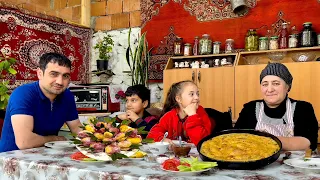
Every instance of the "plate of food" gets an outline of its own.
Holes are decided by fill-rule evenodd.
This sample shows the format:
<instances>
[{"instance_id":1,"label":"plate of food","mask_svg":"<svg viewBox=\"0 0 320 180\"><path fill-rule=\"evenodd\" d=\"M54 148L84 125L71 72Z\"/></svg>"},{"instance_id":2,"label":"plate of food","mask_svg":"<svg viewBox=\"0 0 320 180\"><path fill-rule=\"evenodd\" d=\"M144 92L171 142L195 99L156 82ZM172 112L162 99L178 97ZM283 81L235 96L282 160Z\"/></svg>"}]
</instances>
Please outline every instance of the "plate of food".
<instances>
[{"instance_id":1,"label":"plate of food","mask_svg":"<svg viewBox=\"0 0 320 180\"><path fill-rule=\"evenodd\" d=\"M101 161L114 161L118 159L130 158L141 158L147 154L140 150L140 146L142 145L142 138L140 134L144 132L143 128L136 129L127 125L131 122L125 120L120 123L122 124L117 124L115 118L107 117L103 121L99 121L95 118L89 118L89 124L84 124L81 127L83 130L76 134L74 139L72 139L76 145L76 147L81 153L90 158L95 159Z\"/></svg>"},{"instance_id":2,"label":"plate of food","mask_svg":"<svg viewBox=\"0 0 320 180\"><path fill-rule=\"evenodd\" d=\"M204 138L198 143L197 148L199 155L203 161L210 161L217 162L220 168L233 169L257 169L263 167L276 161L279 157L282 146L281 141L276 137L269 133L252 130L242 129L236 129L232 130L227 130L212 134ZM263 148L256 148L258 147L265 147Z\"/></svg>"},{"instance_id":3,"label":"plate of food","mask_svg":"<svg viewBox=\"0 0 320 180\"><path fill-rule=\"evenodd\" d=\"M192 157L190 158L186 158L176 159L178 158L169 159L165 160L161 165L161 169L164 171L176 174L176 175L183 176L197 175L197 174L210 171L213 168L217 166L217 163L215 162L205 162L201 161L196 157Z\"/></svg>"},{"instance_id":4,"label":"plate of food","mask_svg":"<svg viewBox=\"0 0 320 180\"><path fill-rule=\"evenodd\" d=\"M297 168L307 169L314 170L320 170L320 159L318 158L291 158L293 159L288 159L284 160L284 163L290 166Z\"/></svg>"},{"instance_id":5,"label":"plate of food","mask_svg":"<svg viewBox=\"0 0 320 180\"><path fill-rule=\"evenodd\" d=\"M52 142L48 142L43 145L46 147L48 147L54 149L60 149L73 148L77 146L71 141L50 141Z\"/></svg>"}]
</instances>

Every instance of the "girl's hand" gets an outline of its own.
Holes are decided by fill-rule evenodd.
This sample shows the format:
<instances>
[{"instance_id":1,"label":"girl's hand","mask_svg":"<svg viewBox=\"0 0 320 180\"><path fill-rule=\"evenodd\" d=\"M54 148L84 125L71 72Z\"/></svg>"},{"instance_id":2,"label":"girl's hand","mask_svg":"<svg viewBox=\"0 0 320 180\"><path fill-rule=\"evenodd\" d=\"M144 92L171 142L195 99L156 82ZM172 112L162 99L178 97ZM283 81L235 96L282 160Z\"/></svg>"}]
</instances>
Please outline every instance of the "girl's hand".
<instances>
[{"instance_id":1,"label":"girl's hand","mask_svg":"<svg viewBox=\"0 0 320 180\"><path fill-rule=\"evenodd\" d=\"M185 108L183 110L188 116L192 116L192 115L196 114L196 112L198 108L198 103L192 103L190 104Z\"/></svg>"}]
</instances>

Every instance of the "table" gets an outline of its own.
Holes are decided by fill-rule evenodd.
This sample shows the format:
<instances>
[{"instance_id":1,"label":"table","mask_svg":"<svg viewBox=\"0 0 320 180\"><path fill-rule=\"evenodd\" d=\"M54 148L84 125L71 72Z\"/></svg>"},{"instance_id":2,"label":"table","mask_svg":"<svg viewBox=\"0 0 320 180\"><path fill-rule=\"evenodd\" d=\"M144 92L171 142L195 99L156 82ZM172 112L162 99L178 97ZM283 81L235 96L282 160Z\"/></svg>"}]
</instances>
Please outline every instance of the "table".
<instances>
[{"instance_id":1,"label":"table","mask_svg":"<svg viewBox=\"0 0 320 180\"><path fill-rule=\"evenodd\" d=\"M186 177L181 176L177 176L177 174L168 173L161 170L160 165L154 162L138 161L118 160L114 162L87 163L74 161L69 158L71 154L77 151L76 149L72 149L60 150L42 147L38 148L0 153L0 179L3 180L12 179L27 180L68 180L100 180L115 179L142 180L146 179L151 180L162 179L166 180L177 179L181 179L185 180L190 179L223 180L236 180L240 179L249 180L292 180L296 179L303 180L313 180L320 179L320 174L313 172L307 172L303 170L298 170L284 164L280 164L280 159L272 164L262 169L256 170L223 170L217 169L204 173Z\"/></svg>"}]
</instances>

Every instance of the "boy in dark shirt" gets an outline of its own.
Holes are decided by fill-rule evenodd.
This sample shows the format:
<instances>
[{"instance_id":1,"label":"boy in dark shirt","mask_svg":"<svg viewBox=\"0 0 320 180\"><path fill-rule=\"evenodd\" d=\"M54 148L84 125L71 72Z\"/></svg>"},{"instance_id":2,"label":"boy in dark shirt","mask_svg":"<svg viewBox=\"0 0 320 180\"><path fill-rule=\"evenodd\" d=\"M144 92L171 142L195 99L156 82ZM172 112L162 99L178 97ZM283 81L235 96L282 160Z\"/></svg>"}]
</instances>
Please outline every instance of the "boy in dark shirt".
<instances>
[{"instance_id":1,"label":"boy in dark shirt","mask_svg":"<svg viewBox=\"0 0 320 180\"><path fill-rule=\"evenodd\" d=\"M133 127L134 128L138 128L144 126L145 126L145 131L149 131L158 121L158 117L152 115L145 110L149 107L150 97L150 90L143 85L136 85L128 87L125 93L126 97L126 112L122 114L117 115L117 120L118 122L124 120L130 120L131 122L129 126Z\"/></svg>"}]
</instances>

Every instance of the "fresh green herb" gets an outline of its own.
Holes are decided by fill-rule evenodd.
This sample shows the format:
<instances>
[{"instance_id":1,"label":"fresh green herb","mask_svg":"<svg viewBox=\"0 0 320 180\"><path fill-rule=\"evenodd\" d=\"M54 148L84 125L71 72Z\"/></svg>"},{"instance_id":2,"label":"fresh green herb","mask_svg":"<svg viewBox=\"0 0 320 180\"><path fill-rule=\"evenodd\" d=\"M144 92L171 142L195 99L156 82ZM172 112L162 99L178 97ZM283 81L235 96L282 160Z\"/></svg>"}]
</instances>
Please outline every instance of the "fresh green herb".
<instances>
[{"instance_id":1,"label":"fresh green herb","mask_svg":"<svg viewBox=\"0 0 320 180\"><path fill-rule=\"evenodd\" d=\"M113 153L115 154L111 154L110 156L114 162L116 160L118 159L127 158L129 157L125 155L120 153Z\"/></svg>"},{"instance_id":2,"label":"fresh green herb","mask_svg":"<svg viewBox=\"0 0 320 180\"><path fill-rule=\"evenodd\" d=\"M182 165L179 165L177 168L180 170L178 171L199 171L215 167L217 166L217 163L215 162L203 162L198 160L198 158L194 157L191 156L191 159L182 158L180 161ZM183 165L184 164L189 164L190 166L190 167L187 165Z\"/></svg>"}]
</instances>

